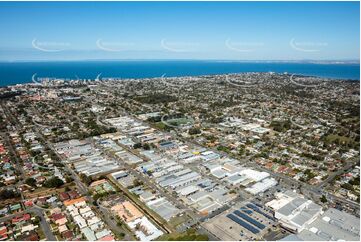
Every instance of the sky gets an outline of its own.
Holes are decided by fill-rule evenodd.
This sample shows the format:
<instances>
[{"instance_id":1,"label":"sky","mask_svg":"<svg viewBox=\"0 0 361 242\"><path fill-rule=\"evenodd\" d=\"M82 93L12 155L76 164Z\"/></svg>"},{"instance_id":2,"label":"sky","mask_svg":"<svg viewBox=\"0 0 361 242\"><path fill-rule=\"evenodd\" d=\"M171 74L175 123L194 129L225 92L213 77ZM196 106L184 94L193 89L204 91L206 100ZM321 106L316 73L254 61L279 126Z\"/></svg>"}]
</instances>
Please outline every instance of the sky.
<instances>
[{"instance_id":1,"label":"sky","mask_svg":"<svg viewBox=\"0 0 361 242\"><path fill-rule=\"evenodd\" d=\"M201 59L224 60L359 60L360 48L360 9L359 2L0 2L0 61L39 60L74 60L97 59Z\"/></svg>"}]
</instances>

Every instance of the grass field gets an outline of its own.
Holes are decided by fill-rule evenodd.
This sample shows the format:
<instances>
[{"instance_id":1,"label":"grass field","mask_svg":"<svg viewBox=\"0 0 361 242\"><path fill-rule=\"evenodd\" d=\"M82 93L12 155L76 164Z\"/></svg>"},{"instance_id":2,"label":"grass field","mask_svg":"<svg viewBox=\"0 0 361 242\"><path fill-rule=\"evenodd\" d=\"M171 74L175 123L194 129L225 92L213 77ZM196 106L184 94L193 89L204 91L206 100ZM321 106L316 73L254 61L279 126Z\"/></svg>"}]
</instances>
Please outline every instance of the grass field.
<instances>
[{"instance_id":1,"label":"grass field","mask_svg":"<svg viewBox=\"0 0 361 242\"><path fill-rule=\"evenodd\" d=\"M169 223L174 227L176 227L181 224L191 219L188 215L184 214L183 216L177 216L170 219Z\"/></svg>"},{"instance_id":2,"label":"grass field","mask_svg":"<svg viewBox=\"0 0 361 242\"><path fill-rule=\"evenodd\" d=\"M326 139L328 142L332 142L333 143L337 141L337 140L341 143L350 143L354 141L354 140L348 137L336 135L335 134L331 134L327 136Z\"/></svg>"},{"instance_id":3,"label":"grass field","mask_svg":"<svg viewBox=\"0 0 361 242\"><path fill-rule=\"evenodd\" d=\"M192 122L192 120L188 118L184 117L180 118L168 119L164 121L172 125L177 126L188 124Z\"/></svg>"},{"instance_id":4,"label":"grass field","mask_svg":"<svg viewBox=\"0 0 361 242\"><path fill-rule=\"evenodd\" d=\"M158 240L156 241L208 241L208 236L199 234L193 229L190 229L185 232L181 233L176 232L169 234L165 234L156 239Z\"/></svg>"}]
</instances>

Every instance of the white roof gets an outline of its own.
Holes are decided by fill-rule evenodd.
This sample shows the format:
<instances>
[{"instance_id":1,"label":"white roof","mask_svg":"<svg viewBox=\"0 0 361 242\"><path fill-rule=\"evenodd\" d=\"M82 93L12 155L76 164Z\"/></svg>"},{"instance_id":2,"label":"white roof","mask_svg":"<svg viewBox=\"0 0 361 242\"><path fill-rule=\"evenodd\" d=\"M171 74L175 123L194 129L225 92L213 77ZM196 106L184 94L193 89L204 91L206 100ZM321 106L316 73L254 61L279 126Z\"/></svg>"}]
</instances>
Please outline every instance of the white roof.
<instances>
[{"instance_id":1,"label":"white roof","mask_svg":"<svg viewBox=\"0 0 361 242\"><path fill-rule=\"evenodd\" d=\"M154 225L144 216L141 218L139 218L133 221L128 223L128 226L132 229L134 230L138 224L144 229L147 231L147 236L143 231L137 230L135 232L136 236L142 241L149 241L153 240L157 238L163 234L164 233L160 230Z\"/></svg>"},{"instance_id":2,"label":"white roof","mask_svg":"<svg viewBox=\"0 0 361 242\"><path fill-rule=\"evenodd\" d=\"M181 189L177 191L177 193L183 195L181 196L186 196L199 190L199 187L194 185L190 185L192 186L188 186Z\"/></svg>"},{"instance_id":3,"label":"white roof","mask_svg":"<svg viewBox=\"0 0 361 242\"><path fill-rule=\"evenodd\" d=\"M75 222L76 222L79 227L79 228L83 228L87 226L87 224L84 218L83 218L79 215L75 216L73 218Z\"/></svg>"},{"instance_id":4,"label":"white roof","mask_svg":"<svg viewBox=\"0 0 361 242\"><path fill-rule=\"evenodd\" d=\"M249 179L253 180L254 181L258 181L262 180L267 177L271 175L270 174L266 172L262 172L247 168L239 172L239 174L245 176Z\"/></svg>"}]
</instances>

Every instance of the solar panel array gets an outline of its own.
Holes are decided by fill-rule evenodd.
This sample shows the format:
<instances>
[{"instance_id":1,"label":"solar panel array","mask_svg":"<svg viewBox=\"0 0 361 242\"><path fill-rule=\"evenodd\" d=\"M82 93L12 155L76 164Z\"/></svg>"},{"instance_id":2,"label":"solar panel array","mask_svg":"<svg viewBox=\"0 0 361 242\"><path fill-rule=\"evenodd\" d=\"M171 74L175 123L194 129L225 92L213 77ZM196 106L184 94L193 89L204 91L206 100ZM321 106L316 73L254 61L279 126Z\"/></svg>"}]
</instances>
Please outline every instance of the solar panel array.
<instances>
[{"instance_id":1,"label":"solar panel array","mask_svg":"<svg viewBox=\"0 0 361 242\"><path fill-rule=\"evenodd\" d=\"M251 232L255 234L259 233L260 231L247 223L239 218L233 214L229 214L225 216L227 217L238 224L245 228Z\"/></svg>"},{"instance_id":2,"label":"solar panel array","mask_svg":"<svg viewBox=\"0 0 361 242\"><path fill-rule=\"evenodd\" d=\"M245 205L247 206L243 206L238 210L232 211L234 212L225 216L245 228L254 234L258 233L262 230L266 228L266 226L248 215L252 215L254 211L273 221L275 221L274 217L262 211L260 208L264 208L262 206L258 204L249 203Z\"/></svg>"},{"instance_id":3,"label":"solar panel array","mask_svg":"<svg viewBox=\"0 0 361 242\"><path fill-rule=\"evenodd\" d=\"M254 225L260 229L261 229L261 230L265 228L265 227L266 226L252 218L247 215L243 213L238 210L235 210L233 213L250 223Z\"/></svg>"},{"instance_id":4,"label":"solar panel array","mask_svg":"<svg viewBox=\"0 0 361 242\"><path fill-rule=\"evenodd\" d=\"M247 208L243 206L243 207L240 208L240 210L248 214L252 214L254 212L252 210L248 209Z\"/></svg>"},{"instance_id":5,"label":"solar panel array","mask_svg":"<svg viewBox=\"0 0 361 242\"><path fill-rule=\"evenodd\" d=\"M275 221L275 219L271 216L266 213L265 213L259 209L259 208L254 205L250 203L249 202L246 206L253 209L255 211L267 218L273 221Z\"/></svg>"}]
</instances>

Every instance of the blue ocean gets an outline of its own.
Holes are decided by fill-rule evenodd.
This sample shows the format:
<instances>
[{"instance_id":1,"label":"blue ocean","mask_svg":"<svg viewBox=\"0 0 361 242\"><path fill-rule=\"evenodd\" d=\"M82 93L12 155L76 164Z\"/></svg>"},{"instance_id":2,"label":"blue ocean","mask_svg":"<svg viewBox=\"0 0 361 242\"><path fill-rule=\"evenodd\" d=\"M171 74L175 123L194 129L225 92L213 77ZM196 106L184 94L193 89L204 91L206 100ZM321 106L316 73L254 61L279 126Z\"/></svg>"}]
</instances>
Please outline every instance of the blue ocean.
<instances>
[{"instance_id":1,"label":"blue ocean","mask_svg":"<svg viewBox=\"0 0 361 242\"><path fill-rule=\"evenodd\" d=\"M31 83L33 74L38 78L48 77L78 79L95 79L100 73L102 77L133 78L146 78L159 77L163 75L167 77L191 76L219 74L250 72L274 72L279 73L288 72L288 73L322 77L337 79L360 80L360 64L327 64L280 62L248 62L226 61L156 61L150 61L69 61L59 62L55 61L49 62L0 62L0 86L4 86L16 84Z\"/></svg>"}]
</instances>

